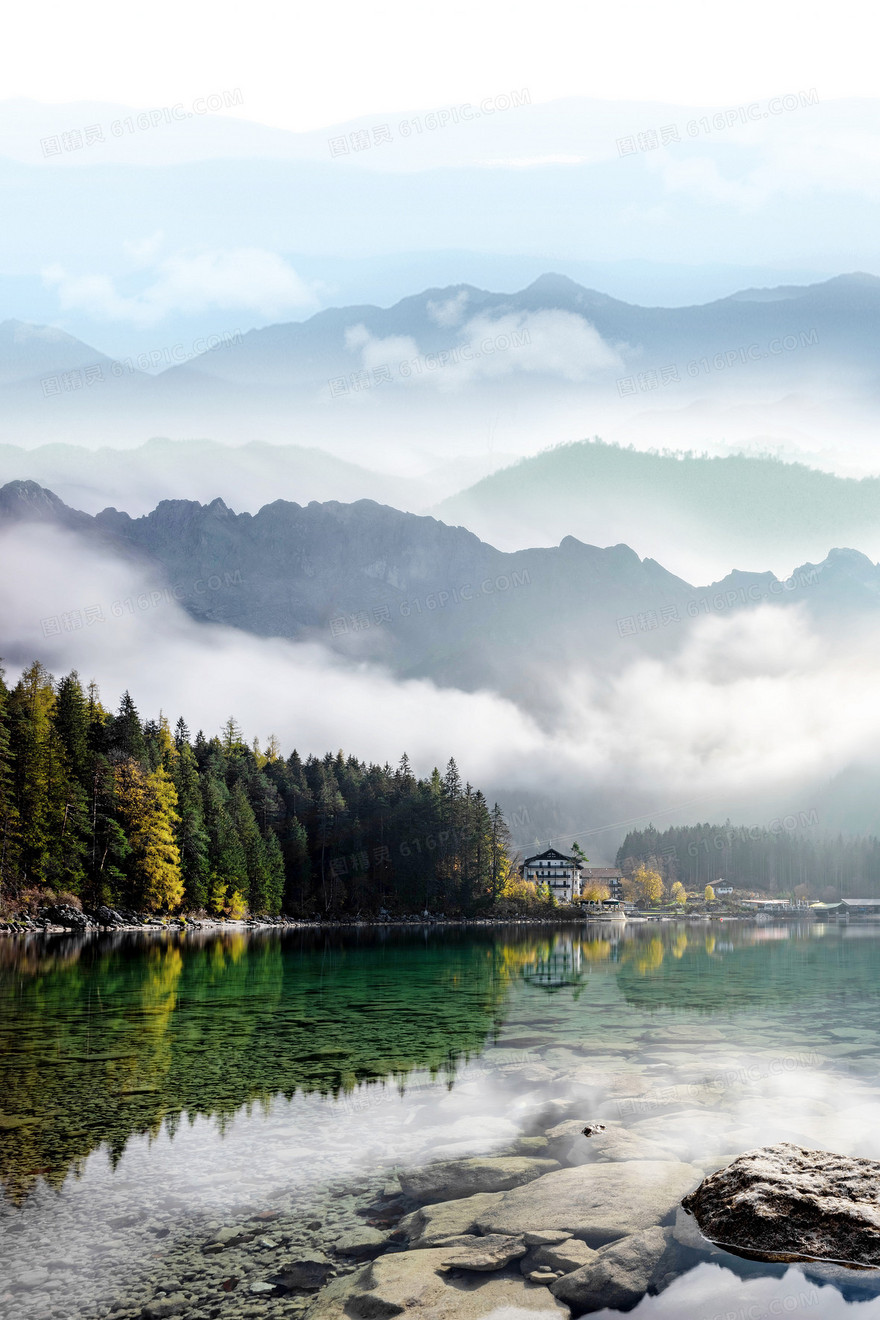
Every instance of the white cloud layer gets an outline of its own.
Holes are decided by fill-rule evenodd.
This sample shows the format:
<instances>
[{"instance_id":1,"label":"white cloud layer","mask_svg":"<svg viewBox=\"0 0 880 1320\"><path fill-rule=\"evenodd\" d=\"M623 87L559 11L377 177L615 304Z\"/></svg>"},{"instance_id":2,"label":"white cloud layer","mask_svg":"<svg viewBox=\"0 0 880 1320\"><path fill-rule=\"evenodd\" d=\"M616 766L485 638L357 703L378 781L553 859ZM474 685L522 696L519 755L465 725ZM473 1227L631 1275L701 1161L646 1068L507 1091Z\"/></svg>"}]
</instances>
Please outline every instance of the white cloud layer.
<instances>
[{"instance_id":1,"label":"white cloud layer","mask_svg":"<svg viewBox=\"0 0 880 1320\"><path fill-rule=\"evenodd\" d=\"M129 563L111 562L67 533L32 526L10 529L0 537L0 616L4 621L3 653L11 669L39 657L58 675L76 666L85 682L94 677L112 708L128 687L144 716L184 714L191 726L213 734L233 712L249 736L276 733L285 748L318 753L341 746L364 759L393 762L405 748L422 773L454 754L473 782L543 790L559 787L612 790L624 804L632 792L662 792L670 805L714 794L773 793L821 784L852 763L873 761L880 738L880 706L863 698L880 682L880 654L875 629L858 643L850 636L829 647L797 609L760 608L749 614L700 618L683 636L679 652L664 661L634 656L632 662L603 675L585 647L583 666L562 683L556 728L494 693L441 689L428 680L399 681L378 667L344 661L320 645L258 638L228 627L198 624L161 591L162 581ZM85 623L85 609L100 604L104 622ZM81 611L81 626L65 627L64 615ZM54 635L46 635L45 619L61 621Z\"/></svg>"},{"instance_id":2,"label":"white cloud layer","mask_svg":"<svg viewBox=\"0 0 880 1320\"><path fill-rule=\"evenodd\" d=\"M412 336L374 337L362 323L348 328L344 334L347 349L360 352L362 366L369 371L382 367L389 368L392 378L449 392L481 380L496 380L515 375L546 376L570 382L584 382L609 371L625 369L619 353L605 342L593 326L580 315L560 310L542 310L534 312L516 311L497 317L475 315L462 326L453 345L447 350L422 354ZM429 314L436 323L450 327L456 324L463 303L460 296L443 304L428 304Z\"/></svg>"},{"instance_id":3,"label":"white cloud layer","mask_svg":"<svg viewBox=\"0 0 880 1320\"><path fill-rule=\"evenodd\" d=\"M314 291L279 254L259 248L239 248L168 256L154 266L152 282L136 295L122 295L109 275L71 275L59 264L43 269L43 284L56 290L62 310L84 312L99 320L127 322L138 327L152 327L171 314L196 315L214 308L236 312L250 312L269 319L296 311L316 309L318 302ZM159 247L160 235L127 247L129 254L138 266L150 265Z\"/></svg>"}]
</instances>

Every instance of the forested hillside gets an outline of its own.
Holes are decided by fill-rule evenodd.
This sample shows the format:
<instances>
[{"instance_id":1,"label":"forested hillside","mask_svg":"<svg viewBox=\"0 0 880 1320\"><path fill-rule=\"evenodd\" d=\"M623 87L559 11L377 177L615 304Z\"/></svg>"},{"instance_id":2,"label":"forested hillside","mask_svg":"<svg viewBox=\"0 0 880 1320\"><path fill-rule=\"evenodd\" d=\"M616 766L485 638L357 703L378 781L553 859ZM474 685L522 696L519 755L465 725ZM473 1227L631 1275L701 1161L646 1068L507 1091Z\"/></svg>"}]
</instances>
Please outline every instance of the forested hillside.
<instances>
[{"instance_id":1,"label":"forested hillside","mask_svg":"<svg viewBox=\"0 0 880 1320\"><path fill-rule=\"evenodd\" d=\"M654 865L669 886L679 879L687 888L696 889L724 878L737 889L786 894L800 888L817 898L827 890L845 896L880 896L880 838L831 836L821 830L816 810L781 816L760 826L698 824L658 830L652 826L628 833L617 853L617 865L628 872L641 864Z\"/></svg>"},{"instance_id":2,"label":"forested hillside","mask_svg":"<svg viewBox=\"0 0 880 1320\"><path fill-rule=\"evenodd\" d=\"M104 708L94 683L85 689L75 671L56 682L40 662L33 663L10 690L0 676L0 902L72 894L91 910L102 904L135 911L203 911L236 917L246 912L306 916L431 909L451 914L477 912L514 893L519 883L511 874L507 828L499 806L490 809L481 792L462 782L454 760L425 780L415 777L405 754L397 767L369 765L341 752L302 759L295 750L285 758L273 737L265 748L247 743L233 718L219 736L192 735L182 717L172 729L166 718L143 721L127 691L115 715Z\"/></svg>"}]
</instances>

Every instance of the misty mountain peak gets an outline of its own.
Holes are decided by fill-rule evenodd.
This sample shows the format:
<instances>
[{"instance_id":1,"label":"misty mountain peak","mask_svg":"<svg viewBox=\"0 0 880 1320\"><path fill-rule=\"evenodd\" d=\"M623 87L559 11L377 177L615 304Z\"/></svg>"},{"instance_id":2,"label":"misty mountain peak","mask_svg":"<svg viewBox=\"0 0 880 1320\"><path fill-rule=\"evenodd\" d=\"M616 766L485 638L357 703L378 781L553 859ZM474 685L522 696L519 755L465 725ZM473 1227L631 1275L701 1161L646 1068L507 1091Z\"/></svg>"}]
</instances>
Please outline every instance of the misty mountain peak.
<instances>
[{"instance_id":1,"label":"misty mountain peak","mask_svg":"<svg viewBox=\"0 0 880 1320\"><path fill-rule=\"evenodd\" d=\"M547 296L551 297L561 294L568 295L586 292L584 288L568 276L553 272L549 272L541 275L526 288L525 292L538 292Z\"/></svg>"},{"instance_id":2,"label":"misty mountain peak","mask_svg":"<svg viewBox=\"0 0 880 1320\"><path fill-rule=\"evenodd\" d=\"M854 549L841 547L830 549L825 562L830 565L864 569L872 572L877 567L871 559L863 553Z\"/></svg>"},{"instance_id":3,"label":"misty mountain peak","mask_svg":"<svg viewBox=\"0 0 880 1320\"><path fill-rule=\"evenodd\" d=\"M0 488L0 511L7 516L32 520L37 518L54 521L64 512L68 511L62 501L53 493L31 480L16 480L6 484Z\"/></svg>"},{"instance_id":4,"label":"misty mountain peak","mask_svg":"<svg viewBox=\"0 0 880 1320\"><path fill-rule=\"evenodd\" d=\"M846 273L831 278L825 282L825 287L856 288L869 288L873 290L880 290L880 277L864 271L855 271L857 272Z\"/></svg>"}]
</instances>

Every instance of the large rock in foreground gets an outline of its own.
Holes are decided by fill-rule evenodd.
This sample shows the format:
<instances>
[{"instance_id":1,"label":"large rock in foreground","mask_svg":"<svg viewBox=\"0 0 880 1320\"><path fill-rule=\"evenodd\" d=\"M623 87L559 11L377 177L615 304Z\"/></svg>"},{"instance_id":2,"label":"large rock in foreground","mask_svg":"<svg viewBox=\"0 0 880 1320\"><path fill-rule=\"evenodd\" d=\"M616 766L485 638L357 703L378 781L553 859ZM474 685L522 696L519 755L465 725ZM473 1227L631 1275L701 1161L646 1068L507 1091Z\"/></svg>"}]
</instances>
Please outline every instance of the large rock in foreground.
<instances>
[{"instance_id":1,"label":"large rock in foreground","mask_svg":"<svg viewBox=\"0 0 880 1320\"><path fill-rule=\"evenodd\" d=\"M672 1215L682 1197L699 1179L700 1171L691 1165L669 1161L632 1160L618 1163L597 1163L553 1172L502 1195L499 1201L477 1216L477 1226L481 1232L516 1235L535 1229L565 1229L569 1235L595 1247L657 1225Z\"/></svg>"},{"instance_id":2,"label":"large rock in foreground","mask_svg":"<svg viewBox=\"0 0 880 1320\"><path fill-rule=\"evenodd\" d=\"M693 1214L704 1235L720 1245L754 1258L782 1260L814 1259L854 1264L880 1266L880 1163L824 1151L811 1150L786 1142L750 1151L708 1177L681 1202L685 1210Z\"/></svg>"}]
</instances>

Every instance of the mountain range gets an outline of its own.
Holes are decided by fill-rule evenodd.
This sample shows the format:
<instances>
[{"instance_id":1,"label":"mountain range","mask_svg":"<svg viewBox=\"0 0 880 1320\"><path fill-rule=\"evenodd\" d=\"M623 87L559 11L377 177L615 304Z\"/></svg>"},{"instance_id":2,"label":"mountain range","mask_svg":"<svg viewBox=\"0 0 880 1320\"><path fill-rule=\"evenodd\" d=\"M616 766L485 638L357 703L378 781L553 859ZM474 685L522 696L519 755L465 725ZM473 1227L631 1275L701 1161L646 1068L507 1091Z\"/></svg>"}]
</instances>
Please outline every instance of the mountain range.
<instances>
[{"instance_id":1,"label":"mountain range","mask_svg":"<svg viewBox=\"0 0 880 1320\"><path fill-rule=\"evenodd\" d=\"M862 274L843 275L816 285L747 290L701 306L668 309L635 306L584 287L561 275L546 274L518 293L498 293L462 284L426 290L386 308L360 305L323 310L308 319L248 330L230 324L209 340L158 345L138 359L114 359L55 329L10 320L0 324L0 438L29 445L54 440L131 445L154 435L200 435L238 443L259 438L345 450L346 459L393 441L393 450L448 456L475 452L474 436L495 427L501 447L533 453L537 433L548 443L577 437L585 418L607 422L614 439L642 415L661 412L666 428L692 429L709 408L760 404L770 430L783 424L773 411L791 395L791 407L809 418L808 400L840 401L839 427L856 404L871 413L876 408L880 343L880 278Z\"/></svg>"},{"instance_id":2,"label":"mountain range","mask_svg":"<svg viewBox=\"0 0 880 1320\"><path fill-rule=\"evenodd\" d=\"M876 619L880 603L880 568L857 550L835 549L819 564L802 564L784 582L771 573L733 571L709 586L693 586L622 544L602 549L566 535L556 547L503 553L465 529L368 501L297 504L277 499L254 515L234 512L223 502L162 501L150 514L135 518L111 507L94 516L73 509L33 482L16 481L0 488L0 532L25 522L67 530L105 554L139 564L158 593L172 589L179 603L197 620L228 625L256 635L317 642L349 660L379 662L399 678L422 677L467 691L489 688L535 711L558 712L565 694L556 684L581 667L610 674L639 655L662 656L680 648L694 622L708 615L727 617L763 604L782 609L799 602L821 632Z\"/></svg>"},{"instance_id":3,"label":"mountain range","mask_svg":"<svg viewBox=\"0 0 880 1320\"><path fill-rule=\"evenodd\" d=\"M113 503L138 516L167 498L207 503L218 495L236 510L254 512L277 497L302 504L335 500L346 505L365 498L411 513L429 513L447 523L466 526L483 540L505 551L557 545L566 532L591 545L630 544L641 556L650 555L692 583L725 576L732 563L787 574L793 564L822 559L830 545L857 546L873 559L880 559L880 479L838 476L770 456L646 452L593 440L556 447L518 461L500 452L479 453L438 464L421 475L379 472L363 463L351 463L315 447L259 443L228 447L208 440L175 441L158 438L130 450L57 444L30 449L0 444L0 483L29 479L56 492L65 503L94 514Z\"/></svg>"}]
</instances>

